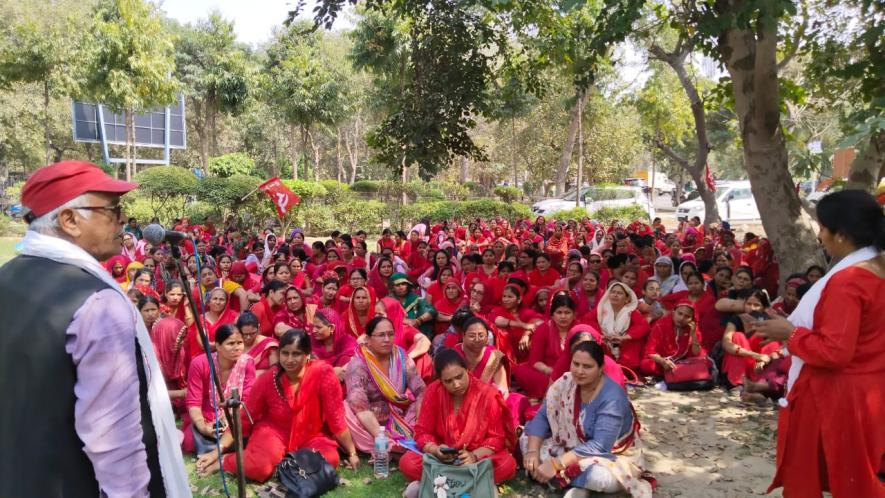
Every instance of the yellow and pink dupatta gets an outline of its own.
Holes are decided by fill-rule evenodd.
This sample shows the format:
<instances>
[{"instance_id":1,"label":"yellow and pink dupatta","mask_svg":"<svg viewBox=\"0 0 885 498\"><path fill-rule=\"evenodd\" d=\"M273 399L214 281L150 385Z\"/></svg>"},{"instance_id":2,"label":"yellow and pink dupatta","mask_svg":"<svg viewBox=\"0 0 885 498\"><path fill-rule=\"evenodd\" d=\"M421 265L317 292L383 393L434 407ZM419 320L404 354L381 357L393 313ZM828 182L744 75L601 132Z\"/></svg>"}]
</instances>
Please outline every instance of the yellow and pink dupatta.
<instances>
[{"instance_id":1,"label":"yellow and pink dupatta","mask_svg":"<svg viewBox=\"0 0 885 498\"><path fill-rule=\"evenodd\" d=\"M413 427L405 420L405 414L409 407L415 400L414 396L408 391L408 383L406 363L407 356L404 350L398 346L394 346L391 356L389 372L385 372L379 361L369 349L363 345L357 349L357 357L363 361L367 368L374 383L388 403L390 414L387 424L387 431L394 440L413 439L414 435Z\"/></svg>"}]
</instances>

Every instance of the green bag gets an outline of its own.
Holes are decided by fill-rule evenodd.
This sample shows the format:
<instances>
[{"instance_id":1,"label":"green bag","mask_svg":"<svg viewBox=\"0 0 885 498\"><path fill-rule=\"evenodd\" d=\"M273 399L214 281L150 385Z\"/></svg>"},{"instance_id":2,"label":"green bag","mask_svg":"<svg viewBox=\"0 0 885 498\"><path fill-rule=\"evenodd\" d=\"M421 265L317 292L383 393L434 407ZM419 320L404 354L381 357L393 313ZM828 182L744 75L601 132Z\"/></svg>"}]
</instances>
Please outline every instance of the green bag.
<instances>
[{"instance_id":1,"label":"green bag","mask_svg":"<svg viewBox=\"0 0 885 498\"><path fill-rule=\"evenodd\" d=\"M497 492L494 481L492 460L484 459L474 464L461 466L449 465L441 462L429 454L424 454L419 498L462 498L466 493L471 498L496 498Z\"/></svg>"}]
</instances>

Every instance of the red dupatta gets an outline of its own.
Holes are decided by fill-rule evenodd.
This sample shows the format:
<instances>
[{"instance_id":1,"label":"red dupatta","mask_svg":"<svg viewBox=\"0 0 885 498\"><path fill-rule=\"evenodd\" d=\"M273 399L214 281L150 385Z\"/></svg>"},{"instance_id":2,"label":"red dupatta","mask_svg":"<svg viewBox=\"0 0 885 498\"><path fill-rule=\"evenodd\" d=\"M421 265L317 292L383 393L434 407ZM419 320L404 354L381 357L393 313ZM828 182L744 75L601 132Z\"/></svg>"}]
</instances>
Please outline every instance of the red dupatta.
<instances>
[{"instance_id":1,"label":"red dupatta","mask_svg":"<svg viewBox=\"0 0 885 498\"><path fill-rule=\"evenodd\" d=\"M186 354L182 350L182 344L176 347L179 335L186 326L183 321L170 317L159 319L150 330L150 337L156 353L164 379L168 382L184 382L187 374L186 367Z\"/></svg>"},{"instance_id":2,"label":"red dupatta","mask_svg":"<svg viewBox=\"0 0 885 498\"><path fill-rule=\"evenodd\" d=\"M406 328L411 326L404 324L405 312L401 304L398 299L390 297L380 299L385 308L386 317L390 320L393 325L395 335L394 340L395 344L407 351L411 348L412 344L407 344L405 332Z\"/></svg>"},{"instance_id":3,"label":"red dupatta","mask_svg":"<svg viewBox=\"0 0 885 498\"><path fill-rule=\"evenodd\" d=\"M339 314L334 310L330 308L322 308L315 313L320 316L333 326L333 344L331 350L327 350L326 346L311 336L311 346L312 354L318 359L324 361L333 366L340 367L345 366L353 356L357 347L357 342L352 336L348 334L345 328L344 322Z\"/></svg>"},{"instance_id":4,"label":"red dupatta","mask_svg":"<svg viewBox=\"0 0 885 498\"><path fill-rule=\"evenodd\" d=\"M506 416L508 409L501 393L497 388L477 378L472 374L468 374L470 383L456 416L452 397L439 380L429 385L425 391L422 403L428 403L427 407L436 407L444 420L445 427L442 432L446 445L453 448L477 448L486 440L492 424L502 424L505 437L505 449L510 450L515 449L516 433L511 416Z\"/></svg>"},{"instance_id":5,"label":"red dupatta","mask_svg":"<svg viewBox=\"0 0 885 498\"><path fill-rule=\"evenodd\" d=\"M369 298L369 304L366 313L366 325L375 315L375 306L377 303L377 298L374 291L371 287L363 286L354 288L350 296L350 300L342 316L343 320L348 332L356 339L365 334L365 324L360 321L358 312L354 307L353 296L358 290L363 289L367 291Z\"/></svg>"},{"instance_id":6,"label":"red dupatta","mask_svg":"<svg viewBox=\"0 0 885 498\"><path fill-rule=\"evenodd\" d=\"M253 358L256 369L265 370L270 367L269 360L269 355L272 350L279 347L278 341L269 337L259 334L258 334L253 345L246 353Z\"/></svg>"},{"instance_id":7,"label":"red dupatta","mask_svg":"<svg viewBox=\"0 0 885 498\"><path fill-rule=\"evenodd\" d=\"M287 450L294 451L304 447L310 439L321 433L325 423L321 406L320 398L329 394L321 392L323 376L336 376L331 366L321 362L309 361L305 366L301 383L296 394L292 396L289 381L287 375L281 375L280 379L285 395L293 414Z\"/></svg>"},{"instance_id":8,"label":"red dupatta","mask_svg":"<svg viewBox=\"0 0 885 498\"><path fill-rule=\"evenodd\" d=\"M449 277L441 287L442 291L439 299L434 298L433 303L432 303L438 312L451 315L463 304L464 299L463 290L456 279L453 277ZM447 298L446 289L452 286L458 290L458 296L454 299Z\"/></svg>"}]
</instances>

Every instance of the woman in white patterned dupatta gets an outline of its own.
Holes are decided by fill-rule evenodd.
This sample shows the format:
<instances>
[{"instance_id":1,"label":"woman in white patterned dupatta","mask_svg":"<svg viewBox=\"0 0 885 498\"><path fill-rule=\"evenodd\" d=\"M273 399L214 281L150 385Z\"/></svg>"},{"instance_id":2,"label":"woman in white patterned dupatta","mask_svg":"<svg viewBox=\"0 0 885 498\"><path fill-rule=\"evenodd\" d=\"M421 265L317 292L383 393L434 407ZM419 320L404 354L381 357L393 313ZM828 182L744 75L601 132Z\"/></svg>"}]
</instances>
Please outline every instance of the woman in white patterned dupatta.
<instances>
[{"instance_id":1,"label":"woman in white patterned dupatta","mask_svg":"<svg viewBox=\"0 0 885 498\"><path fill-rule=\"evenodd\" d=\"M627 491L635 498L652 498L652 481L641 469L641 455L635 446L639 425L625 392L619 385L604 375L601 368L604 358L603 348L593 341L576 344L571 352L571 370L550 386L541 408L533 420L527 424L520 443L524 456L524 466L535 480L570 489L565 493L565 498L581 498L590 496L590 491L610 493Z\"/></svg>"}]
</instances>

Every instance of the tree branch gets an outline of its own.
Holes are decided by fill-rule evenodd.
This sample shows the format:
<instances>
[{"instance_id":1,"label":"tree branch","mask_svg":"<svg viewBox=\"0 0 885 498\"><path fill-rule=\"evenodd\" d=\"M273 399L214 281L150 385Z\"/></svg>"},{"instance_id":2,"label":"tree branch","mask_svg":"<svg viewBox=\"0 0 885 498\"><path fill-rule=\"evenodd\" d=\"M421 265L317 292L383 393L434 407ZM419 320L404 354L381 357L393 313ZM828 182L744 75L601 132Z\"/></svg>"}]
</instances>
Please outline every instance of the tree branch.
<instances>
[{"instance_id":1,"label":"tree branch","mask_svg":"<svg viewBox=\"0 0 885 498\"><path fill-rule=\"evenodd\" d=\"M805 35L809 20L809 12L807 0L802 0L801 4L802 6L802 22L796 32L793 43L791 44L789 52L784 57L777 65L778 72L785 68L790 61L794 58Z\"/></svg>"},{"instance_id":2,"label":"tree branch","mask_svg":"<svg viewBox=\"0 0 885 498\"><path fill-rule=\"evenodd\" d=\"M692 166L690 162L679 154L671 147L665 143L659 138L654 138L653 141L654 145L690 174L692 171Z\"/></svg>"}]
</instances>

